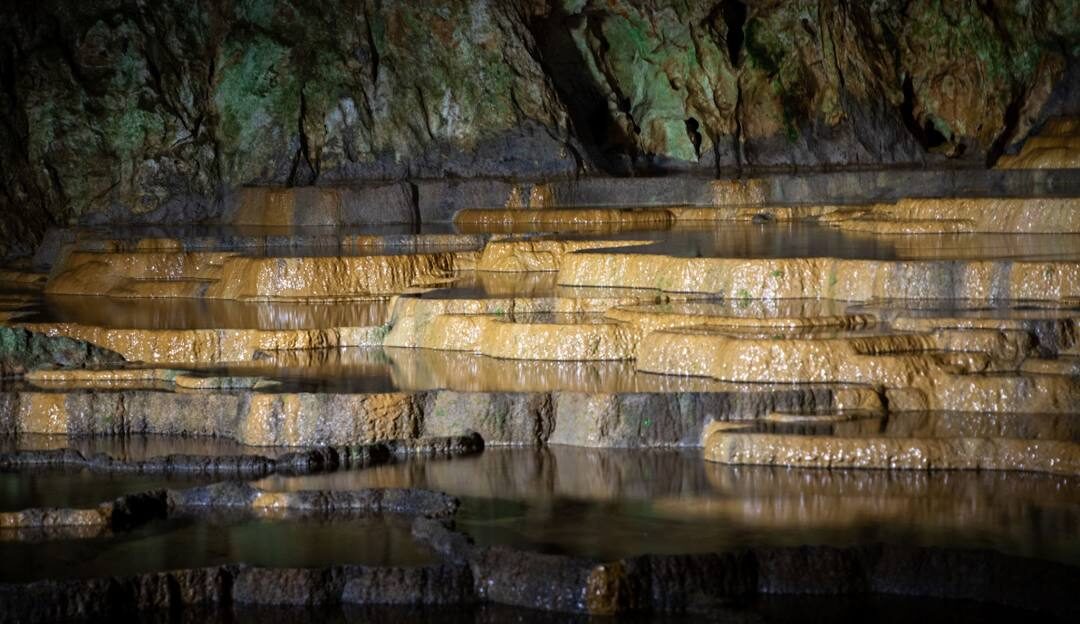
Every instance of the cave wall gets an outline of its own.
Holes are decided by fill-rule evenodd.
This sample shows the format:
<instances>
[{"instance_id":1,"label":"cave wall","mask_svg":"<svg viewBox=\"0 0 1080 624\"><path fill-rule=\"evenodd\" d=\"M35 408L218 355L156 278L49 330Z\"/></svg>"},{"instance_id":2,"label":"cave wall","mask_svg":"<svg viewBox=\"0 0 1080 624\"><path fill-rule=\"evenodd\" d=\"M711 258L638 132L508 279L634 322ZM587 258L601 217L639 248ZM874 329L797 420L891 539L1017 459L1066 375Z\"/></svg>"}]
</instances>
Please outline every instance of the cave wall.
<instances>
[{"instance_id":1,"label":"cave wall","mask_svg":"<svg viewBox=\"0 0 1080 624\"><path fill-rule=\"evenodd\" d=\"M533 178L587 174L718 173L754 168L988 163L1027 135L1052 106L1075 106L1068 68L1080 55L1080 3L1070 0L1022 1L678 0L314 0L14 0L0 10L0 254L27 253L49 225L68 224L88 215L157 213L176 221L197 221L225 190L244 184L329 184L374 179L487 176Z\"/></svg>"}]
</instances>

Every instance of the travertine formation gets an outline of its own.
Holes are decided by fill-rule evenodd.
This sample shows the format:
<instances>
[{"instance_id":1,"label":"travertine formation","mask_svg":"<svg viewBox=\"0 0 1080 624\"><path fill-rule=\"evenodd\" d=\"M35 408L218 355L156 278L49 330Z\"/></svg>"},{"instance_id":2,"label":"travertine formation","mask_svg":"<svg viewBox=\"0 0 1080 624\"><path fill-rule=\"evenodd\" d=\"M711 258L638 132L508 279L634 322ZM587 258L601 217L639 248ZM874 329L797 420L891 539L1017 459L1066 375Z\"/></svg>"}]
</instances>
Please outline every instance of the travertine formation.
<instances>
[{"instance_id":1,"label":"travertine formation","mask_svg":"<svg viewBox=\"0 0 1080 624\"><path fill-rule=\"evenodd\" d=\"M80 471L90 480L131 479L92 503L67 492L54 504L0 506L0 550L78 544L90 552L135 530L174 536L174 524L213 530L219 523L370 522L385 515L414 517L403 537L334 537L340 544L380 540L394 564L359 568L310 562L296 568L245 566L230 560L168 573L130 571L103 591L95 580L0 583L0 600L22 619L92 616L162 605L139 594L210 570L221 585L192 580L191 601L213 604L393 602L502 605L591 614L712 609L718 600L803 591L898 593L983 600L1029 608L1042 599L1064 614L1062 579L1073 579L1072 513L1007 509L996 521L948 502L896 490L891 481L932 480L941 470L1000 479L1014 492L1020 479L1054 480L1057 499L1080 473L1080 204L1052 175L1044 188L946 197L876 196L853 202L774 203L790 184L766 177L699 186L685 204L562 203L607 187L492 182L487 194L507 198L496 207L453 209L454 223L408 231L352 230L375 202L422 201L397 182L366 194L359 189L248 187L230 197L222 222L201 228L58 229L34 259L8 271L0 303L3 384L0 397L0 477ZM494 479L523 474L590 499L616 482L631 492L645 482L732 481L725 471L773 471L760 494L644 496L648 510L625 513L619 496L601 496L606 512L567 512L579 526L546 534L521 512L521 538L481 527L477 545L466 536L484 518L517 505ZM906 523L989 532L1012 545L1038 528L1038 558L1014 560L987 550L891 550L861 545L865 525ZM654 529L642 520L735 523L738 531L833 530L841 547L795 548L808 534L769 546L719 543L710 531L670 537L659 555L607 551L628 522L635 542ZM554 483L547 454L558 448L615 453L642 463L655 452L681 452L693 476L648 469L609 475L606 455L565 469ZM803 487L823 478L803 469L825 469L841 483L851 471L882 470L873 494L854 495L843 484L808 502ZM987 592L987 573L957 573L960 559L973 569L1022 570L1055 583L1018 583L1014 593ZM521 464L494 466L486 458L499 447L520 447ZM78 595L78 605L42 608L28 596ZM454 494L469 499L461 533L441 523L458 508ZM192 480L137 494L136 479ZM444 480L439 462L450 457L466 477ZM942 569L931 588L909 570ZM536 554L539 542L583 557Z\"/></svg>"},{"instance_id":2,"label":"travertine formation","mask_svg":"<svg viewBox=\"0 0 1080 624\"><path fill-rule=\"evenodd\" d=\"M408 288L445 282L456 270L473 267L476 254L468 252L382 256L293 257L277 258L248 257L226 252L155 252L115 253L75 252L68 255L45 287L45 293L53 295L107 295L112 297L149 298L173 297L242 300L316 300L357 299L390 296Z\"/></svg>"},{"instance_id":3,"label":"travertine formation","mask_svg":"<svg viewBox=\"0 0 1080 624\"><path fill-rule=\"evenodd\" d=\"M1043 234L1080 232L1080 201L1076 198L947 198L943 199L906 199L890 204L850 208L839 208L821 217L822 222L847 230L886 234L963 233Z\"/></svg>"},{"instance_id":4,"label":"travertine formation","mask_svg":"<svg viewBox=\"0 0 1080 624\"><path fill-rule=\"evenodd\" d=\"M284 350L307 350L349 347L367 347L380 345L386 332L384 327L332 327L324 329L170 329L114 328L66 323L57 324L39 323L26 323L22 327L50 336L63 336L81 340L110 349L130 361L160 364L209 364L225 362L243 362L253 359L259 352Z\"/></svg>"},{"instance_id":5,"label":"travertine formation","mask_svg":"<svg viewBox=\"0 0 1080 624\"><path fill-rule=\"evenodd\" d=\"M1080 117L1058 117L1048 120L1040 131L1025 142L1018 154L1003 156L996 166L1005 169L1080 169Z\"/></svg>"},{"instance_id":6,"label":"travertine formation","mask_svg":"<svg viewBox=\"0 0 1080 624\"><path fill-rule=\"evenodd\" d=\"M62 245L44 290L67 320L61 323L35 316L35 296L10 296L8 323L47 337L85 341L121 355L129 364L98 370L31 370L5 403L6 430L23 433L175 433L223 436L254 445L360 444L387 436L456 435L475 429L491 443L561 443L591 446L703 445L708 459L729 462L812 464L870 443L835 432L822 441L780 433L727 432L729 448L743 449L766 434L772 449L791 445L792 453L718 452L705 429L709 422L838 414L971 413L1069 417L1080 412L1078 317L1080 258L1067 236L1080 229L1076 199L1044 196L913 199L848 206L822 203L794 206L764 204L766 183L715 184L712 206L574 210L554 207L558 188L536 185L507 209L459 211L456 221L487 233L523 227L527 234L480 234L471 250L439 250L462 242L450 236L384 242L412 246L411 251L389 255L252 254L231 234L104 239L84 230ZM1055 449L1043 463L1016 459L1033 450L1008 436L960 437L942 444L916 434L892 440L873 462L899 468L953 467L1039 470L1072 473L1073 435L1068 428L1042 443ZM714 234L709 252L689 254L669 241L738 222L760 228L802 227L807 221L857 236L875 236L905 251L831 256L778 253L765 257L722 254L730 239ZM233 223L272 226L342 222L367 199L356 191L249 188L236 198ZM151 306L145 320L134 313L115 317L83 313L62 294L128 300L137 310L143 300L222 301L204 309L230 325L188 327L198 308L172 320ZM1016 256L994 257L994 243L979 237L952 258L948 247L922 249L904 238L933 232L937 236L1029 236L1031 243L1006 243ZM612 219L635 232L606 238L587 231ZM233 312L228 301L273 301L256 314ZM346 390L350 376L371 381L371 392ZM905 452L928 458L922 463L888 459ZM586 232L563 236L545 230L580 227ZM798 453L806 443L840 450ZM94 388L113 388L116 394L93 395ZM347 313L351 306L380 311Z\"/></svg>"},{"instance_id":7,"label":"travertine formation","mask_svg":"<svg viewBox=\"0 0 1080 624\"><path fill-rule=\"evenodd\" d=\"M763 259L674 257L667 255L596 252L569 256L564 261L557 280L560 285L652 289L666 293L687 293L733 300L805 298L865 302L881 299L954 299L1073 301L1080 299L1080 260L879 260L820 257Z\"/></svg>"},{"instance_id":8,"label":"travertine formation","mask_svg":"<svg viewBox=\"0 0 1080 624\"><path fill-rule=\"evenodd\" d=\"M319 0L34 0L0 11L0 621L543 621L598 616L714 621L855 620L877 613L905 620L1080 620L1080 493L1080 7L1074 0L869 2L732 0Z\"/></svg>"}]
</instances>

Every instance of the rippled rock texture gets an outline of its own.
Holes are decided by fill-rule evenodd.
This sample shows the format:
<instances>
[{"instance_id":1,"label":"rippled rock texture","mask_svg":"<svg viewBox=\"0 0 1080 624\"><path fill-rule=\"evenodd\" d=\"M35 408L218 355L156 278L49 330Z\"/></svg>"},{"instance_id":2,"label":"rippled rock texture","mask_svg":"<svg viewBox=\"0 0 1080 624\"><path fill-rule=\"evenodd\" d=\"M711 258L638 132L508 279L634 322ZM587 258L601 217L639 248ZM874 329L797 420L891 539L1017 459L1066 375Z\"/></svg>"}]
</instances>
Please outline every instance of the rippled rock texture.
<instances>
[{"instance_id":1,"label":"rippled rock texture","mask_svg":"<svg viewBox=\"0 0 1080 624\"><path fill-rule=\"evenodd\" d=\"M26 253L49 225L76 219L198 221L221 209L215 197L245 184L303 185L405 177L551 177L592 170L618 173L738 167L915 163L942 158L992 162L1050 114L1075 113L1076 62L1080 16L1074 2L1060 0L1041 3L930 1L866 4L824 0L660 3L643 0L516 0L512 2L323 0L315 3L275 0L138 3L131 0L17 2L0 21L3 161L4 251ZM396 219L411 220L408 186L384 193Z\"/></svg>"}]
</instances>

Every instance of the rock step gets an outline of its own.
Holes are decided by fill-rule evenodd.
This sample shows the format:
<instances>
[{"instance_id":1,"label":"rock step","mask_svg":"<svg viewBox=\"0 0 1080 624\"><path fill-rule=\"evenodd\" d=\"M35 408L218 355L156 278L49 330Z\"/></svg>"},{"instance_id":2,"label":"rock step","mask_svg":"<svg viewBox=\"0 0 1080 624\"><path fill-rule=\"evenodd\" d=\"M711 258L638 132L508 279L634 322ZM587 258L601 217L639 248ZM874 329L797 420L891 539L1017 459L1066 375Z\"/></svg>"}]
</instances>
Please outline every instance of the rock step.
<instances>
[{"instance_id":1,"label":"rock step","mask_svg":"<svg viewBox=\"0 0 1080 624\"><path fill-rule=\"evenodd\" d=\"M298 349L311 350L350 347L376 347L382 344L386 331L386 327L334 327L323 329L192 329L188 330L111 328L70 323L28 323L20 326L47 336L67 337L85 341L121 354L127 361L171 365L214 364L251 361L261 352Z\"/></svg>"},{"instance_id":2,"label":"rock step","mask_svg":"<svg viewBox=\"0 0 1080 624\"><path fill-rule=\"evenodd\" d=\"M1003 169L900 170L890 169L874 171L843 171L790 174L777 173L742 179L715 179L707 177L681 177L676 185L667 177L588 177L535 182L479 178L457 179L420 179L408 182L306 187L244 187L189 214L179 215L168 210L92 215L85 225L209 223L290 226L419 224L451 222L459 211L469 209L612 207L640 206L645 207L684 206L715 207L799 203L865 203L894 201L906 197L1036 197L1041 196L1080 197L1080 183L1070 171Z\"/></svg>"},{"instance_id":3,"label":"rock step","mask_svg":"<svg viewBox=\"0 0 1080 624\"><path fill-rule=\"evenodd\" d=\"M726 391L657 393L485 392L432 391L364 394L225 391L171 392L151 389L38 391L34 390L7 390L0 393L0 433L7 435L46 434L110 436L144 434L221 437L252 446L352 446L396 439L441 438L479 434L487 445L538 445L546 442L600 447L699 446L704 425L715 420L753 419L775 411L800 412L881 409L880 397L871 389L839 386L780 386L732 387Z\"/></svg>"},{"instance_id":4,"label":"rock step","mask_svg":"<svg viewBox=\"0 0 1080 624\"><path fill-rule=\"evenodd\" d=\"M457 252L380 256L328 256L276 258L242 256L225 252L182 252L110 253L76 252L68 255L54 273L44 291L50 295L108 295L114 297L192 297L251 301L272 300L301 300L311 301L391 296L412 287L445 281L456 271L475 267L477 252Z\"/></svg>"},{"instance_id":5,"label":"rock step","mask_svg":"<svg viewBox=\"0 0 1080 624\"><path fill-rule=\"evenodd\" d=\"M893 203L875 204L853 208L842 208L822 214L820 221L845 230L890 234L908 234L944 232L1000 233L1007 234L1056 234L1080 232L1080 198L946 198L916 199L906 198Z\"/></svg>"},{"instance_id":6,"label":"rock step","mask_svg":"<svg viewBox=\"0 0 1080 624\"><path fill-rule=\"evenodd\" d=\"M1004 155L998 161L997 168L1017 170L1030 169L1080 169L1080 117L1057 117L1049 119L1036 135L1029 137L1024 143L1019 153L1014 155Z\"/></svg>"},{"instance_id":7,"label":"rock step","mask_svg":"<svg viewBox=\"0 0 1080 624\"><path fill-rule=\"evenodd\" d=\"M725 424L712 427L704 434L703 451L705 460L729 464L824 468L844 468L906 470L996 470L1041 472L1069 476L1080 476L1080 445L1074 441L996 437L906 437L902 438L863 436L856 437L759 433L743 430L742 426Z\"/></svg>"},{"instance_id":8,"label":"rock step","mask_svg":"<svg viewBox=\"0 0 1080 624\"><path fill-rule=\"evenodd\" d=\"M669 207L662 209L545 208L541 209L467 209L456 213L455 224L477 231L529 232L549 230L568 231L599 229L666 229L678 223L697 223L754 222L815 220L844 230L882 234L968 233L1049 234L1080 233L1080 198L1072 197L1059 198L1051 197L1026 198L1006 197L951 197L947 198L904 198L891 203L848 205L835 204L726 206L714 207Z\"/></svg>"},{"instance_id":9,"label":"rock step","mask_svg":"<svg viewBox=\"0 0 1080 624\"><path fill-rule=\"evenodd\" d=\"M749 259L721 258L687 258L648 254L625 254L593 251L566 255L557 277L558 285L648 289L676 293L698 293L731 300L780 299L829 299L858 302L886 299L939 299L1016 300L1073 302L1080 299L1080 261L940 260L870 260L821 257Z\"/></svg>"},{"instance_id":10,"label":"rock step","mask_svg":"<svg viewBox=\"0 0 1080 624\"><path fill-rule=\"evenodd\" d=\"M890 410L944 410L1035 413L1076 413L1080 407L1080 379L1063 375L1016 374L1017 368L1027 355L1030 336L1025 332L1009 334L991 330L965 330L953 333L848 336L844 337L785 335L736 335L711 328L658 330L645 336L637 353L637 367L640 371L673 375L697 375L730 382L757 383L840 383L863 384L884 389Z\"/></svg>"}]
</instances>

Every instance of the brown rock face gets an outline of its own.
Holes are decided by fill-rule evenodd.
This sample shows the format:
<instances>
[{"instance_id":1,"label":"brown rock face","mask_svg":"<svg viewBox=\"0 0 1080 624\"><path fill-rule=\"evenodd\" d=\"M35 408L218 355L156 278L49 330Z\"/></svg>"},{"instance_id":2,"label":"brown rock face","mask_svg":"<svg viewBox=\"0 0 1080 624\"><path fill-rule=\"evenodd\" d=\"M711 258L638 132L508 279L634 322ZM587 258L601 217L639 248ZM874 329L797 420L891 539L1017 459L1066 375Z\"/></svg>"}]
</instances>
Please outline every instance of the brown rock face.
<instances>
[{"instance_id":1,"label":"brown rock face","mask_svg":"<svg viewBox=\"0 0 1080 624\"><path fill-rule=\"evenodd\" d=\"M1038 135L1030 137L1024 144L1020 152L1015 155L1005 156L1000 159L997 166L1004 169L1073 169L1080 168L1080 117L1061 117L1052 119L1039 131Z\"/></svg>"},{"instance_id":2,"label":"brown rock face","mask_svg":"<svg viewBox=\"0 0 1080 624\"><path fill-rule=\"evenodd\" d=\"M303 186L439 176L552 178L593 170L620 173L789 166L915 164L951 158L992 163L1049 114L1075 114L1075 66L1080 19L1074 1L1052 0L1043 3L932 1L868 4L826 0L658 3L646 0L520 0L484 3L446 0L430 3L327 0L235 3L222 0L154 3L48 0L23 3L0 23L1 149L2 251L28 253L47 227L81 218L96 221L200 222L233 209L219 198L245 184ZM415 221L415 185L385 186L380 220ZM319 219L281 205L281 220L295 224ZM544 204L550 195L541 184L528 193L529 206ZM335 215L355 208L348 196L333 197ZM245 222L243 205L233 216Z\"/></svg>"}]
</instances>

